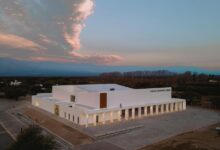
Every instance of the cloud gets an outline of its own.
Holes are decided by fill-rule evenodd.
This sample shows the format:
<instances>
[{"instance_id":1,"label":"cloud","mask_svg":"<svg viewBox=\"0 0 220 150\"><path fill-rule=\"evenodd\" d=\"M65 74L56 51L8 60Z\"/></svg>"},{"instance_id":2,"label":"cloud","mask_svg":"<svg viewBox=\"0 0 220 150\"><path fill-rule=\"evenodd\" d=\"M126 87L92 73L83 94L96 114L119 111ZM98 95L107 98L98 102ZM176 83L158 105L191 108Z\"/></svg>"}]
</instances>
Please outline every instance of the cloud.
<instances>
[{"instance_id":1,"label":"cloud","mask_svg":"<svg viewBox=\"0 0 220 150\"><path fill-rule=\"evenodd\" d=\"M95 5L93 0L0 0L0 49L1 49L0 53L5 53L10 54L11 58L40 61L78 62L95 63L113 63L121 60L120 56L112 55L105 55L101 54L93 55L86 54L84 55L80 54L80 49L81 45L80 40L80 35L82 31L85 27L85 21L92 13L93 15ZM75 56L71 54L76 51L81 55ZM27 52L16 51L21 49Z\"/></svg>"},{"instance_id":2,"label":"cloud","mask_svg":"<svg viewBox=\"0 0 220 150\"><path fill-rule=\"evenodd\" d=\"M33 61L46 62L51 62L72 63L85 63L102 64L110 64L114 62L118 62L123 60L123 58L119 56L115 55L82 55L78 53L74 52L71 52L71 57L59 57L53 56L31 57L25 60Z\"/></svg>"},{"instance_id":3,"label":"cloud","mask_svg":"<svg viewBox=\"0 0 220 150\"><path fill-rule=\"evenodd\" d=\"M77 60L82 62L89 63L102 64L102 63L106 64L110 64L114 62L119 62L123 60L124 59L120 56L116 55L97 55L99 54L93 55L82 55L78 53L74 52L69 53L73 56L73 58L77 59Z\"/></svg>"},{"instance_id":4,"label":"cloud","mask_svg":"<svg viewBox=\"0 0 220 150\"><path fill-rule=\"evenodd\" d=\"M73 10L77 15L75 18L71 17L70 18L71 22L72 20L72 28L71 33L65 32L64 31L64 36L67 42L71 45L73 50L79 49L80 47L80 34L83 29L85 26L85 24L83 23L87 18L88 17L93 13L94 4L93 0L84 0L83 2L78 4L74 5ZM66 27L65 28L66 30Z\"/></svg>"},{"instance_id":5,"label":"cloud","mask_svg":"<svg viewBox=\"0 0 220 150\"><path fill-rule=\"evenodd\" d=\"M28 60L40 62L60 62L64 63L69 62L75 63L77 62L71 59L69 59L58 57L49 57L45 56L43 57L32 57L28 59Z\"/></svg>"},{"instance_id":6,"label":"cloud","mask_svg":"<svg viewBox=\"0 0 220 150\"><path fill-rule=\"evenodd\" d=\"M0 46L4 46L13 48L18 49L26 49L32 51L41 51L47 49L34 42L28 39L26 39L22 37L10 34L6 34L0 33Z\"/></svg>"}]
</instances>

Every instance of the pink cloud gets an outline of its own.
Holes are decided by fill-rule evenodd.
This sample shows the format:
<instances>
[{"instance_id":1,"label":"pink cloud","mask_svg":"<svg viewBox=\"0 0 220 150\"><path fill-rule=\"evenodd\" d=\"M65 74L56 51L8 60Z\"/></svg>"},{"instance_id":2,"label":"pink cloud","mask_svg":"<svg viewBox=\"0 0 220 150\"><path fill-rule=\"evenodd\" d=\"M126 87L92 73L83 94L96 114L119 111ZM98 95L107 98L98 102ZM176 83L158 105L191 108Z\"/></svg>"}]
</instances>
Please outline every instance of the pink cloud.
<instances>
[{"instance_id":1,"label":"pink cloud","mask_svg":"<svg viewBox=\"0 0 220 150\"><path fill-rule=\"evenodd\" d=\"M82 55L78 53L72 52L71 55L73 57L65 57L47 56L43 56L37 57L39 56L33 57L28 58L28 60L42 62L57 62L68 63L66 62L75 63L86 63L103 64L110 64L122 61L124 59L119 56L115 55Z\"/></svg>"},{"instance_id":2,"label":"pink cloud","mask_svg":"<svg viewBox=\"0 0 220 150\"><path fill-rule=\"evenodd\" d=\"M74 20L72 24L72 33L67 33L69 32L64 31L64 37L67 42L71 45L73 51L74 50L80 49L81 45L80 44L80 34L83 29L85 26L85 24L83 23L87 18L89 16L93 13L94 4L93 0L84 0L84 2L80 3L79 4L74 6L73 11L77 14L79 14L74 18ZM66 30L66 28L64 25L64 30ZM71 16L70 20L72 20L73 19Z\"/></svg>"},{"instance_id":3,"label":"pink cloud","mask_svg":"<svg viewBox=\"0 0 220 150\"><path fill-rule=\"evenodd\" d=\"M41 41L46 44L55 45L57 45L57 42L54 41L49 38L45 35L43 34L39 34L39 37L40 41Z\"/></svg>"},{"instance_id":4,"label":"pink cloud","mask_svg":"<svg viewBox=\"0 0 220 150\"><path fill-rule=\"evenodd\" d=\"M0 45L1 45L17 49L23 49L33 51L41 51L47 49L38 44L30 40L23 37L17 36L18 35L8 34L0 33Z\"/></svg>"},{"instance_id":5,"label":"pink cloud","mask_svg":"<svg viewBox=\"0 0 220 150\"><path fill-rule=\"evenodd\" d=\"M83 25L81 24L75 24L77 25L73 25L73 27L72 32L73 30L73 35L68 34L70 33L65 32L64 35L65 40L70 44L73 50L79 49L81 47L80 40L80 34L83 28Z\"/></svg>"},{"instance_id":6,"label":"pink cloud","mask_svg":"<svg viewBox=\"0 0 220 150\"><path fill-rule=\"evenodd\" d=\"M32 57L28 59L32 61L43 62L61 62L65 63L70 62L76 62L74 60L66 59L67 58L53 57L48 57L42 56L44 57Z\"/></svg>"},{"instance_id":7,"label":"pink cloud","mask_svg":"<svg viewBox=\"0 0 220 150\"><path fill-rule=\"evenodd\" d=\"M70 54L73 58L74 59L75 59L82 62L87 63L103 64L111 64L113 63L120 62L124 59L120 56L116 55L97 55L99 54L93 55L83 55L75 52L71 52Z\"/></svg>"}]
</instances>

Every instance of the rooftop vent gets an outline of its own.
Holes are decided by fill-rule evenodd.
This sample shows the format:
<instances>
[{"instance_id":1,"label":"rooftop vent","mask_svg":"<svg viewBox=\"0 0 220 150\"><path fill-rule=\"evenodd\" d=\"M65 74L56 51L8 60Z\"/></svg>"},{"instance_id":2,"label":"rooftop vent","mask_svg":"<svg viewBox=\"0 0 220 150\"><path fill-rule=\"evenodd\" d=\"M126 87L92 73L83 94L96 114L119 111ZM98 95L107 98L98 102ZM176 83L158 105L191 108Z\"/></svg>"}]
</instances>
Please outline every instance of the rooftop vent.
<instances>
[{"instance_id":1,"label":"rooftop vent","mask_svg":"<svg viewBox=\"0 0 220 150\"><path fill-rule=\"evenodd\" d=\"M110 88L110 91L115 91L115 88Z\"/></svg>"}]
</instances>

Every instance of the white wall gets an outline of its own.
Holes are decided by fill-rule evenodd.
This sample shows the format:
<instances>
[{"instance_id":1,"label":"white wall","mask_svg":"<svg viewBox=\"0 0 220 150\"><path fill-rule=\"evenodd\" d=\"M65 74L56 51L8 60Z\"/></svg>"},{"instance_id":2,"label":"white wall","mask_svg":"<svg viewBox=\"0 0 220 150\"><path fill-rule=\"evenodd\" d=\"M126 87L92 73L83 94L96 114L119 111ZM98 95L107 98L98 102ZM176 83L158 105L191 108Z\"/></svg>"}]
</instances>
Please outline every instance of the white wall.
<instances>
[{"instance_id":1,"label":"white wall","mask_svg":"<svg viewBox=\"0 0 220 150\"><path fill-rule=\"evenodd\" d=\"M140 105L145 104L149 102L162 101L160 102L166 101L171 99L171 88L159 88L155 89L136 89L130 90L112 91L108 92L107 97L107 107L119 107L120 104L122 104L122 107L125 106ZM169 89L170 91L151 92L151 90L161 90L163 89Z\"/></svg>"},{"instance_id":2,"label":"white wall","mask_svg":"<svg viewBox=\"0 0 220 150\"><path fill-rule=\"evenodd\" d=\"M94 92L88 92L84 91L86 92L80 92L76 94L76 104L81 104L87 106L93 107L95 108L99 108L99 104L100 106L99 101L100 97L100 93Z\"/></svg>"},{"instance_id":3,"label":"white wall","mask_svg":"<svg viewBox=\"0 0 220 150\"><path fill-rule=\"evenodd\" d=\"M107 108L115 107L119 107L120 103L123 106L128 106L146 104L147 102L164 101L169 100L171 97L171 88L153 88L151 89L139 89L123 90L107 91ZM53 96L55 99L59 99L68 102L70 102L70 95L75 95L76 97L76 104L80 104L96 108L99 108L100 98L100 92L89 92L80 90L80 91L75 88L73 87L75 86L54 86L53 89ZM169 91L165 91L151 92L152 90L154 91L159 90L163 90L165 89L169 89Z\"/></svg>"},{"instance_id":4,"label":"white wall","mask_svg":"<svg viewBox=\"0 0 220 150\"><path fill-rule=\"evenodd\" d=\"M32 96L32 105L33 105L40 108L45 110L54 114L54 104L55 106L54 102L53 102L49 100L41 99L40 97L36 96Z\"/></svg>"}]
</instances>

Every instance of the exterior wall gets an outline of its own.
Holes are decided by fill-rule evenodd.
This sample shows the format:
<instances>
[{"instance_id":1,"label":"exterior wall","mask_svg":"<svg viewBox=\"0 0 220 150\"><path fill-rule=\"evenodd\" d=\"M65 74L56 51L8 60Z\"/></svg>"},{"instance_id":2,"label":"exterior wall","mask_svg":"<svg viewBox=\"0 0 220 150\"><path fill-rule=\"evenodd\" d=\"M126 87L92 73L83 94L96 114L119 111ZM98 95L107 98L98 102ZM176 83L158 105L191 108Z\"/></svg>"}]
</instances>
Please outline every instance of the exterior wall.
<instances>
[{"instance_id":1,"label":"exterior wall","mask_svg":"<svg viewBox=\"0 0 220 150\"><path fill-rule=\"evenodd\" d=\"M59 107L59 117L63 118L75 123L76 124L78 124L82 125L86 123L84 119L83 118L85 115L84 111L80 108L76 106L73 103L72 105L67 103L58 103L54 101L47 99L43 99L39 96L32 96L32 105L33 105L44 110L49 112L53 114L55 114L54 109L55 109L55 105L58 105ZM79 124L78 122L78 116L79 118ZM74 117L74 122L73 119L73 115ZM73 107L68 107L71 106ZM65 115L66 112L66 117ZM69 117L70 114L70 119Z\"/></svg>"},{"instance_id":2,"label":"exterior wall","mask_svg":"<svg viewBox=\"0 0 220 150\"><path fill-rule=\"evenodd\" d=\"M71 87L69 86L65 86L67 87L63 86L59 87L60 86L53 86L52 89L52 96L53 98L68 102L70 101L70 95L74 93L72 92L71 91Z\"/></svg>"},{"instance_id":3,"label":"exterior wall","mask_svg":"<svg viewBox=\"0 0 220 150\"><path fill-rule=\"evenodd\" d=\"M32 96L32 105L33 105L40 108L45 110L49 112L54 114L54 104L55 106L54 102L53 102L49 100L45 100L40 98L41 97L36 96Z\"/></svg>"},{"instance_id":4,"label":"exterior wall","mask_svg":"<svg viewBox=\"0 0 220 150\"><path fill-rule=\"evenodd\" d=\"M60 110L60 114L58 115L62 118L64 118L70 121L75 123L76 124L82 125L84 122L83 120L84 114L83 110L82 110L79 108L73 105L71 106L73 107L69 107L69 105L64 104L60 103L62 104L59 104ZM79 118L79 124L78 121L78 116ZM74 122L73 119L73 115L74 117ZM66 112L66 117L65 115ZM70 119L69 117L70 114Z\"/></svg>"},{"instance_id":5,"label":"exterior wall","mask_svg":"<svg viewBox=\"0 0 220 150\"><path fill-rule=\"evenodd\" d=\"M73 86L61 86L61 88L58 86L53 87L53 88L53 94L39 94L35 96L32 96L32 105L38 107L54 114L55 105L59 105L59 116L72 122L76 124L82 125L86 125L91 124L96 125L96 116L98 116L99 120L98 124L103 124L115 121L113 120L129 119L128 114L128 109L132 109L132 116L130 116L130 119L134 119L134 109L138 107L138 115L135 117L147 116L146 112L146 107L149 105L153 112L153 106L156 106L156 111L152 114L152 112L150 114L152 115L157 115L170 112L181 111L186 109L186 104L185 100L179 99L171 99L171 88L164 88L142 89L134 89L114 91L107 91L107 108L103 109L99 109L100 92L91 92L83 91L71 88ZM70 102L70 95L76 95L76 102L74 103ZM120 117L121 110L125 110L125 114L124 119ZM144 115L140 113L141 107L144 107ZM170 107L173 108L168 111L166 110ZM162 105L161 109L158 108ZM122 107L119 107L121 103ZM91 109L93 108L99 108L97 109ZM77 121L79 116L79 122ZM74 120L72 119L74 115Z\"/></svg>"},{"instance_id":6,"label":"exterior wall","mask_svg":"<svg viewBox=\"0 0 220 150\"><path fill-rule=\"evenodd\" d=\"M87 111L77 105L72 104L74 103L70 103L60 102L58 103L55 101L47 99L43 99L39 96L33 96L32 99L32 104L35 106L45 110L54 114L54 106L57 105L59 106L59 115L60 117L68 120L76 124L83 125L90 125L103 124L113 122L116 120L121 121L119 120L126 119L124 120L138 118L143 116L154 115L159 115L172 112L181 111L186 109L186 105L185 100L177 99L176 101L175 99L171 101L165 101L162 103L152 104L148 104L136 106L132 106L120 108L113 110L109 109L105 109L96 111L96 110L91 112L93 113L88 114ZM125 110L125 115L123 119L120 115L119 112L121 113L122 110ZM156 111L150 111L148 106L152 107L156 106ZM128 110L132 108L132 114L133 115L129 116ZM138 116L137 114L136 116L134 112L135 108L138 108ZM99 121L100 122L96 123L96 117L97 115L99 119ZM144 113L141 113L141 107L144 108ZM159 106L163 106L160 110L159 112ZM79 123L78 120L78 116L79 118ZM73 121L73 117L74 115L74 119ZM148 108L148 110L145 109Z\"/></svg>"},{"instance_id":7,"label":"exterior wall","mask_svg":"<svg viewBox=\"0 0 220 150\"><path fill-rule=\"evenodd\" d=\"M152 101L166 101L171 99L171 88L167 87L169 88L162 88L142 89L134 89L110 91L106 91L107 95L107 108L118 107L122 104L122 106L130 106L140 104L145 104ZM100 104L100 93L103 93L101 92L89 92L80 90L76 87L72 86L53 86L53 88L52 92L53 98L61 100L66 102L70 102L70 95L75 95L76 97L76 104L81 104L87 106L89 106L95 108L99 108ZM163 90L167 90L165 89L169 89L169 91L160 91ZM153 92L150 91L155 91Z\"/></svg>"},{"instance_id":8,"label":"exterior wall","mask_svg":"<svg viewBox=\"0 0 220 150\"><path fill-rule=\"evenodd\" d=\"M99 102L100 96L99 98L100 94L101 93L93 92L80 92L76 94L76 104L81 104L87 106L93 107L95 108L99 108L99 104L100 106Z\"/></svg>"},{"instance_id":9,"label":"exterior wall","mask_svg":"<svg viewBox=\"0 0 220 150\"><path fill-rule=\"evenodd\" d=\"M153 89L138 89L126 90L114 91L110 91L106 92L107 94L107 108L119 107L121 103L123 107L124 106L141 105L151 102L158 101L159 101L163 102L171 99L171 88L157 88ZM76 103L79 104L96 108L99 108L100 106L100 93L98 92L79 92L77 93L76 94ZM159 91L162 90L166 90L168 89L170 91ZM152 90L156 92L151 92ZM156 91L159 90L158 92Z\"/></svg>"},{"instance_id":10,"label":"exterior wall","mask_svg":"<svg viewBox=\"0 0 220 150\"><path fill-rule=\"evenodd\" d=\"M108 108L115 107L119 107L120 103L123 106L142 105L151 102L159 101L162 102L166 102L166 101L171 99L171 88L159 88L157 89L138 89L118 91L114 91L108 92L107 99L108 102L107 105ZM169 91L163 91L155 92L151 92L152 90L156 91L157 90L162 90L164 89L169 89Z\"/></svg>"}]
</instances>

